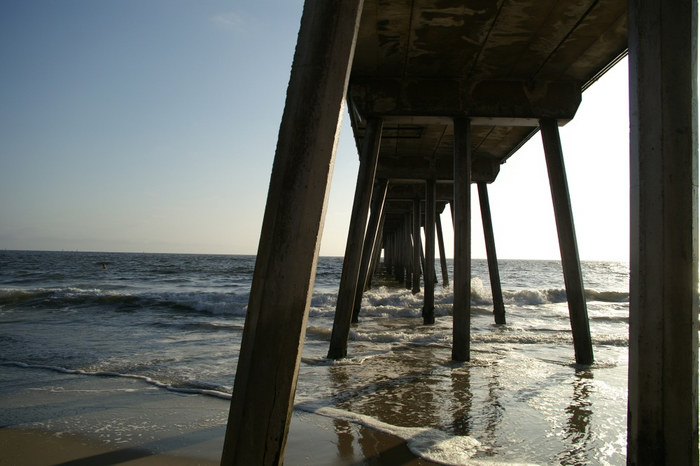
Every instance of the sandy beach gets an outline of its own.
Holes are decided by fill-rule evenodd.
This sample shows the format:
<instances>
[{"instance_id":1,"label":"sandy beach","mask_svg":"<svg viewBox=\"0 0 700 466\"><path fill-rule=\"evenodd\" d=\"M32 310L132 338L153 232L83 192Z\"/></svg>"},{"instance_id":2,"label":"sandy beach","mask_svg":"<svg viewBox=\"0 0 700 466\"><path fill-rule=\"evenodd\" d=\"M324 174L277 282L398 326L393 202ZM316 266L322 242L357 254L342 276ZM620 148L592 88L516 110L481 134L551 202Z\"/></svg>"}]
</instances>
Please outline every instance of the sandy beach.
<instances>
[{"instance_id":1,"label":"sandy beach","mask_svg":"<svg viewBox=\"0 0 700 466\"><path fill-rule=\"evenodd\" d=\"M219 465L229 401L223 399L169 392L141 381L120 378L79 376L43 370L0 366L0 465L96 465L117 464L140 465L162 464L183 465ZM334 420L320 415L294 411L285 457L285 464L294 465L404 464L409 465L432 464L413 455L401 439L350 422Z\"/></svg>"}]
</instances>

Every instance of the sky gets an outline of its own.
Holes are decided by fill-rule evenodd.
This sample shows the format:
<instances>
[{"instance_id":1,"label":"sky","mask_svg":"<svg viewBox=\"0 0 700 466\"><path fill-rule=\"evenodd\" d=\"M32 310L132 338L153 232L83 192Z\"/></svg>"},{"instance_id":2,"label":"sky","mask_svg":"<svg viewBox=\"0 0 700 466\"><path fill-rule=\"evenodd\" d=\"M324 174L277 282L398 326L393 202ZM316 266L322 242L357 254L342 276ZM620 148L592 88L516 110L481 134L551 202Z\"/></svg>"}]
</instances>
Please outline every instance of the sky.
<instances>
[{"instance_id":1,"label":"sky","mask_svg":"<svg viewBox=\"0 0 700 466\"><path fill-rule=\"evenodd\" d=\"M278 131L303 4L302 0L200 0L61 0L0 0L0 249L250 254L256 253ZM626 59L585 92L576 119L560 129L581 260L627 260L629 252L629 207L627 71ZM559 259L559 250L541 139L539 133L505 164L489 191L498 258ZM320 255L341 256L344 252L358 166L357 154L347 116L343 120ZM473 194L472 251L475 258L486 257L475 187ZM443 218L449 257L452 239L448 214Z\"/></svg>"}]
</instances>

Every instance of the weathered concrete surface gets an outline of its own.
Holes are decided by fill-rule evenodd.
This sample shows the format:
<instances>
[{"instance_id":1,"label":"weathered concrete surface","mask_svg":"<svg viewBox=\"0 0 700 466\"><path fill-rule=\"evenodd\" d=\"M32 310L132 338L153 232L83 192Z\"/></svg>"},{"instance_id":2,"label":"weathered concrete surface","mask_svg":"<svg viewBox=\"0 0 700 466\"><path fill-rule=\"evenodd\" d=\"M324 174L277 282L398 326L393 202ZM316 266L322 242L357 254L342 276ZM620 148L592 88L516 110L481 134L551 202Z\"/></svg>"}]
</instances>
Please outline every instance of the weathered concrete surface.
<instances>
[{"instance_id":1,"label":"weathered concrete surface","mask_svg":"<svg viewBox=\"0 0 700 466\"><path fill-rule=\"evenodd\" d=\"M496 124L520 123L526 127L537 123L532 115L563 120L573 119L581 100L581 85L577 80L561 81L538 81L533 84L522 81L501 80L471 81L466 79L414 78L354 78L351 97L362 115L382 115L388 123L417 122L423 117L443 117L451 115L473 115L485 121L490 120Z\"/></svg>"},{"instance_id":2,"label":"weathered concrete surface","mask_svg":"<svg viewBox=\"0 0 700 466\"><path fill-rule=\"evenodd\" d=\"M630 348L628 418L628 464L698 465L698 245L697 62L697 1L681 1L645 0L629 2L630 28L630 151L631 213Z\"/></svg>"},{"instance_id":3,"label":"weathered concrete surface","mask_svg":"<svg viewBox=\"0 0 700 466\"><path fill-rule=\"evenodd\" d=\"M385 135L382 140L378 172L386 178L450 179L454 142L453 117L469 117L471 122L472 162L474 166L503 162L534 134L539 119L547 118L565 121L574 117L583 90L626 52L626 0L588 0L574 2L551 0L509 2L504 0L469 2L458 0L365 0L349 91L356 138L360 139L366 118L380 114L385 120ZM495 176L481 180L474 169L473 180L492 182Z\"/></svg>"}]
</instances>

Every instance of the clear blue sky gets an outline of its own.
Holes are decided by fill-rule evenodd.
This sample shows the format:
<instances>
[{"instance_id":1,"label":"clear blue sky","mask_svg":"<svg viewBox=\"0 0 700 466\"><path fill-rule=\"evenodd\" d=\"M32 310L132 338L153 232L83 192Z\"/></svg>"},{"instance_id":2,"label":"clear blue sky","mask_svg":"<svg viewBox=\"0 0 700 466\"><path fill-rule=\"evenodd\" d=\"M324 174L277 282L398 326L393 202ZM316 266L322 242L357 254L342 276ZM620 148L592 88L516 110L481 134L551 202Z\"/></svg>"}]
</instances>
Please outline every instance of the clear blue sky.
<instances>
[{"instance_id":1,"label":"clear blue sky","mask_svg":"<svg viewBox=\"0 0 700 466\"><path fill-rule=\"evenodd\" d=\"M1 0L0 5L0 248L25 249L221 253L255 254L277 137L303 1L67 0ZM586 92L577 118L561 130L580 250L582 259L623 259L628 257L628 137L626 61ZM536 136L504 166L490 193L498 252L500 258L558 258L559 253L540 135ZM347 118L343 125L321 251L322 255L343 255L358 163ZM478 208L475 196L473 256L485 258Z\"/></svg>"}]
</instances>

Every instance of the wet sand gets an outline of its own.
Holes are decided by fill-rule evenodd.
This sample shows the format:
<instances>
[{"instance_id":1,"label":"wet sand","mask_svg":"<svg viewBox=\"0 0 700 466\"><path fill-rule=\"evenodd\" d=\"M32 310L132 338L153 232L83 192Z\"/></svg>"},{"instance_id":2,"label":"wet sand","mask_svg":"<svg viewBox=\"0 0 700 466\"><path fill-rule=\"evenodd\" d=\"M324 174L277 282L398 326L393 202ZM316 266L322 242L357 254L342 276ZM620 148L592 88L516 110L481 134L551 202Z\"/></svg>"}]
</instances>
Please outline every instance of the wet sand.
<instances>
[{"instance_id":1,"label":"wet sand","mask_svg":"<svg viewBox=\"0 0 700 466\"><path fill-rule=\"evenodd\" d=\"M119 378L78 376L34 369L0 366L0 465L50 465L61 464L74 466L116 464L139 465L171 464L176 465L219 464L229 404L228 400L205 396L176 393L150 386L142 381ZM413 455L403 440L347 421L336 420L319 415L294 411L285 456L285 465L393 465L397 464L412 465L432 464Z\"/></svg>"}]
</instances>

